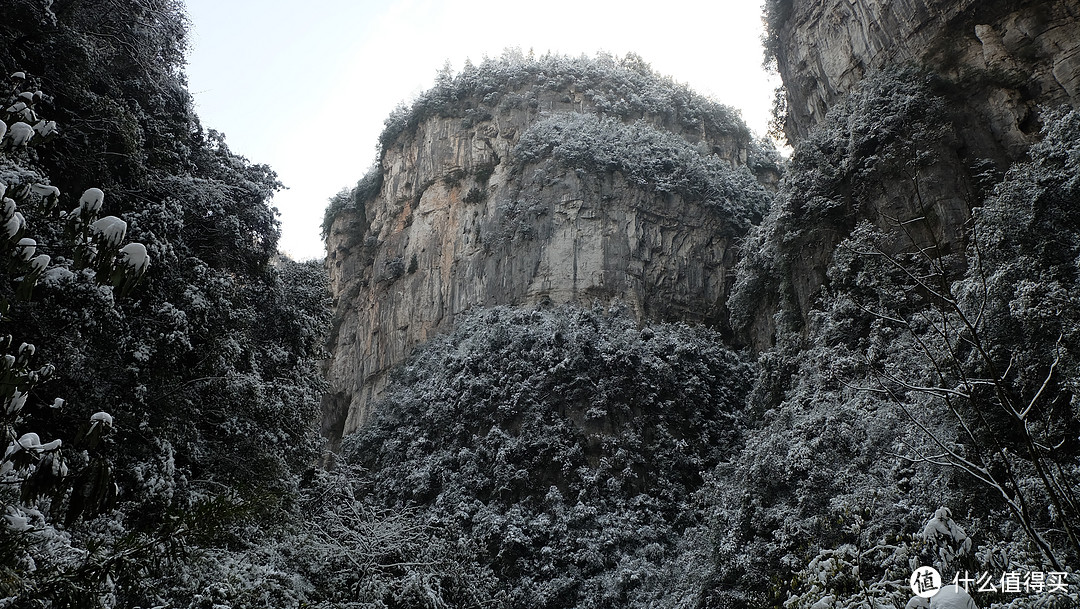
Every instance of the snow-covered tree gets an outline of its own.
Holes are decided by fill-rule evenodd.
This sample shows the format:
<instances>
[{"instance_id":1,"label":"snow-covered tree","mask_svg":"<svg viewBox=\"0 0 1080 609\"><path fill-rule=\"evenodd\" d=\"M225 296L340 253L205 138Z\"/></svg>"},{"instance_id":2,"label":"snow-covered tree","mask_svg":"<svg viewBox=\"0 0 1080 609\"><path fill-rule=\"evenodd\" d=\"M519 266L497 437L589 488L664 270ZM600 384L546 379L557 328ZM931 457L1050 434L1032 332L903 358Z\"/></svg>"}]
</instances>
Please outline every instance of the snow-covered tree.
<instances>
[{"instance_id":1,"label":"snow-covered tree","mask_svg":"<svg viewBox=\"0 0 1080 609\"><path fill-rule=\"evenodd\" d=\"M797 147L775 203L763 225L748 238L731 306L734 324L776 330L776 346L759 359L761 373L750 404L762 417L737 462L717 473L722 584L749 598L761 594L779 604L791 593L812 604L821 601L791 582L810 565L858 565L860 578L851 581L866 590L887 575L887 561L855 561L867 548L887 552L903 532L923 527L912 519L947 504L982 544L966 556L1000 568L1056 569L1075 561L1077 424L1073 373L1076 261L1074 198L1076 121L1071 112L1049 113L1042 143L1007 173L963 174L951 174L965 200L944 202L938 162L954 154L948 108L932 81L908 70L869 78ZM949 205L975 208L967 234L945 234L941 216ZM859 536L848 526L855 514L862 520Z\"/></svg>"},{"instance_id":2,"label":"snow-covered tree","mask_svg":"<svg viewBox=\"0 0 1080 609\"><path fill-rule=\"evenodd\" d=\"M696 493L703 485L702 475L729 455L743 428L741 407L751 369L743 359L723 346L716 332L679 325L651 324L640 327L622 314L566 306L555 310L487 309L462 319L451 333L428 344L401 370L371 424L346 441L345 459L362 470L350 478L371 510L408 509L437 544L458 540L469 547L469 559L492 570L504 606L551 607L582 606L609 607L686 606L699 600L709 560L704 507Z\"/></svg>"},{"instance_id":3,"label":"snow-covered tree","mask_svg":"<svg viewBox=\"0 0 1080 609\"><path fill-rule=\"evenodd\" d=\"M65 492L33 512L12 515L11 523L38 531L20 533L23 546L37 548L34 563L10 558L2 582L21 582L5 592L23 604L52 602L56 606L149 606L194 598L196 583L210 581L224 571L198 570L195 550L249 543L295 508L300 477L319 452L314 428L321 385L316 367L328 314L322 267L278 259L276 213L267 203L278 185L273 172L231 153L220 135L202 130L191 109L182 74L184 38L182 5L166 0L122 0L108 4L18 0L6 4L0 27L0 67L33 93L3 105L17 115L5 115L4 180L15 209L4 216L11 273L33 287L32 300L23 302L20 284L10 286L7 315L16 350L22 341L37 347L15 358L12 375L38 371L25 362L49 362L51 375L40 374L22 409L18 437L26 441L8 456L41 461L62 450L69 470ZM48 408L56 395L64 397L63 409ZM55 531L43 542L39 531Z\"/></svg>"},{"instance_id":4,"label":"snow-covered tree","mask_svg":"<svg viewBox=\"0 0 1080 609\"><path fill-rule=\"evenodd\" d=\"M37 283L46 288L61 277L77 277L94 287L111 285L118 292L125 292L135 285L150 263L142 243L123 244L127 225L116 217L98 218L104 194L99 188L87 189L70 213L58 210L63 194L36 165L38 147L56 136L56 123L39 118L36 106L46 96L22 90L34 83L22 71L11 75L12 90L0 129L16 136L5 139L0 155L0 193L5 234L0 240L0 255L7 259L5 279L0 286L0 320L5 342L0 390L4 405L0 420L5 451L0 461L0 507L5 515L0 527L0 542L9 551L0 567L6 571L1 593L10 598L33 598L38 595L59 599L87 601L97 598L107 574L55 526L60 523L70 525L82 516L96 516L110 507L117 494L111 465L98 448L113 426L113 416L103 410L87 417L77 438L69 438L66 450L60 437L43 442L43 435L60 435L45 421L65 406L65 399L42 400L41 386L51 380L57 368L51 364L35 365L39 350L49 354L52 344L49 338L14 345L14 337L29 334L12 321L26 308ZM19 135L18 127L23 119L36 123L29 134ZM122 249L142 253L137 265L130 264Z\"/></svg>"}]
</instances>

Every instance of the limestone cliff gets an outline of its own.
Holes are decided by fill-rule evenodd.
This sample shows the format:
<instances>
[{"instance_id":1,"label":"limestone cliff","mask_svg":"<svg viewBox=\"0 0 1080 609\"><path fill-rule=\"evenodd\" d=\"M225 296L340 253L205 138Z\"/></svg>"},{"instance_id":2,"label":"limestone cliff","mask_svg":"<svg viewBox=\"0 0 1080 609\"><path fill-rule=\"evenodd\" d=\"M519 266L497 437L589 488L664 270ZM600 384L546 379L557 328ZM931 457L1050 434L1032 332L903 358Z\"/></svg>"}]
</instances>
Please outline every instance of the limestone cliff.
<instances>
[{"instance_id":1,"label":"limestone cliff","mask_svg":"<svg viewBox=\"0 0 1080 609\"><path fill-rule=\"evenodd\" d=\"M896 235L895 252L910 248L935 252L955 268L962 267L970 213L1009 164L1022 158L1041 130L1040 112L1049 107L1080 102L1080 1L1021 2L960 0L773 0L767 3L768 45L783 79L786 98L785 131L796 150L791 171L801 177L782 188L773 217L765 223L757 251L743 265L744 283L759 286L738 295L738 338L763 350L773 342L779 312L790 328L805 328L834 250L860 220Z\"/></svg>"},{"instance_id":2,"label":"limestone cliff","mask_svg":"<svg viewBox=\"0 0 1080 609\"><path fill-rule=\"evenodd\" d=\"M1074 0L1025 1L991 0L781 0L773 13L774 49L788 99L786 129L790 138L797 141L822 120L828 110L869 72L905 64L921 65L955 85L953 100L964 107L970 120L965 122L963 132L984 157L1006 155L1014 159L1021 155L1038 129L1037 104L1080 103L1080 4Z\"/></svg>"},{"instance_id":3,"label":"limestone cliff","mask_svg":"<svg viewBox=\"0 0 1080 609\"><path fill-rule=\"evenodd\" d=\"M636 63L557 58L509 62L504 58L444 79L410 109L390 118L379 164L327 219L327 247L336 314L328 372L331 389L324 406L323 432L333 443L365 422L390 370L415 346L452 325L456 317L472 307L620 301L638 318L683 320L724 327L737 239L768 205L766 191L746 166L751 163L764 181L775 180L775 169L731 110L698 97Z\"/></svg>"}]
</instances>

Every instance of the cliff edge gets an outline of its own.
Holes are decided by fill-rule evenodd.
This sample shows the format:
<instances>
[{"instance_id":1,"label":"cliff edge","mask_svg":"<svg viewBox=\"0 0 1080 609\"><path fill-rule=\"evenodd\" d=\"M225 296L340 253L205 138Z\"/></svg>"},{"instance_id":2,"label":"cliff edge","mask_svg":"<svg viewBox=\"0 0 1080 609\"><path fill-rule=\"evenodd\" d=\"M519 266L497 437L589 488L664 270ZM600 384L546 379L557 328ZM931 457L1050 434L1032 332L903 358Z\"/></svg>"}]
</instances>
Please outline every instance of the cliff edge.
<instances>
[{"instance_id":1,"label":"cliff edge","mask_svg":"<svg viewBox=\"0 0 1080 609\"><path fill-rule=\"evenodd\" d=\"M1023 2L947 0L772 0L766 4L766 51L774 58L784 84L783 126L794 151L789 170L800 178L782 184L771 213L745 249L747 254L738 271L743 288L735 291L733 327L739 340L763 351L775 342L779 324L797 332L807 329L815 299L828 284L827 271L835 249L860 222L868 222L894 239L886 250L931 252L950 273L962 273L972 214L1012 163L1022 160L1040 135L1046 110L1080 101L1080 1Z\"/></svg>"}]
</instances>

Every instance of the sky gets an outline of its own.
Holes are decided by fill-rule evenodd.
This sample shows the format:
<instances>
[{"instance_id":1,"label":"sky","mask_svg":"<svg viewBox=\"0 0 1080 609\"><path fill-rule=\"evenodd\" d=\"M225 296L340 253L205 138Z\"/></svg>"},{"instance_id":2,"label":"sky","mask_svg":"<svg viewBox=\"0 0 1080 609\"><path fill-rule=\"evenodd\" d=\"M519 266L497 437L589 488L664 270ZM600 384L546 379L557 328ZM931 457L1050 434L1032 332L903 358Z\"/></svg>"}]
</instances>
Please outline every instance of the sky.
<instances>
[{"instance_id":1,"label":"sky","mask_svg":"<svg viewBox=\"0 0 1080 609\"><path fill-rule=\"evenodd\" d=\"M324 209L335 192L354 186L375 160L377 138L390 111L432 86L437 72L448 60L456 72L468 58L477 64L486 56L497 57L507 48L578 55L603 51L621 56L633 51L652 65L653 69L738 110L754 133L765 134L778 77L762 68L760 0L665 0L661 2L550 0L540 3L514 3L503 0L400 0L389 2L354 0L187 0L190 31L187 77L203 127L223 132L230 149L256 163L271 165L287 188L273 198L282 222L281 252L299 261L324 257L320 228Z\"/></svg>"}]
</instances>

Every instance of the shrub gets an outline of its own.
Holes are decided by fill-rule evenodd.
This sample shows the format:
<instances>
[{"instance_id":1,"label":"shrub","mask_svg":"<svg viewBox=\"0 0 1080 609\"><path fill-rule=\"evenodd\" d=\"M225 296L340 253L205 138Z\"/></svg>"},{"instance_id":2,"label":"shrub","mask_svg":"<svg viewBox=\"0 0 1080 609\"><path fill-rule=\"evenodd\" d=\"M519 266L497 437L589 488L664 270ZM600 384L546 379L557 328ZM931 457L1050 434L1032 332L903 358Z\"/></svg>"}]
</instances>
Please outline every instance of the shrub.
<instances>
[{"instance_id":1,"label":"shrub","mask_svg":"<svg viewBox=\"0 0 1080 609\"><path fill-rule=\"evenodd\" d=\"M460 320L451 332L424 345L391 382L386 399L375 408L375 420L345 441L345 459L358 469L351 480L374 509L409 509L430 526L434 544L454 540L472 549L468 561L490 566L511 606L552 607L598 605L643 606L664 596L691 575L674 568L688 548L686 535L700 535L703 514L694 506L694 494L702 484L701 473L727 457L739 440L749 364L724 346L715 332L681 325L651 324L640 328L623 314L568 307L553 310L481 309Z\"/></svg>"},{"instance_id":2,"label":"shrub","mask_svg":"<svg viewBox=\"0 0 1080 609\"><path fill-rule=\"evenodd\" d=\"M677 195L689 202L699 202L722 211L727 219L729 235L743 234L753 224L759 222L769 203L769 195L746 167L735 167L714 155L704 154L681 137L658 129L643 121L627 125L616 119L584 114L568 113L555 115L535 123L522 135L514 153L520 166L546 158L553 158L566 167L598 173L619 172L633 185L659 193Z\"/></svg>"}]
</instances>

